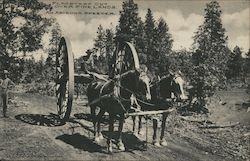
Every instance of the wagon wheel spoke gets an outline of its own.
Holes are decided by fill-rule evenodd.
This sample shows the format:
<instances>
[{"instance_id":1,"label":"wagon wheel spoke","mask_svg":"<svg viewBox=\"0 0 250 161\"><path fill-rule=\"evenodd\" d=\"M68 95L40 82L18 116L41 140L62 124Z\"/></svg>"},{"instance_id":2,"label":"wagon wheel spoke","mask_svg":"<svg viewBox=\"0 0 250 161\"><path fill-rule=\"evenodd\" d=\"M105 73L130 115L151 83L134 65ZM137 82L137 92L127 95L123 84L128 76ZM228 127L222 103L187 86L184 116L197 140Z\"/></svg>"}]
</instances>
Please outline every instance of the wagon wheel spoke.
<instances>
[{"instance_id":1,"label":"wagon wheel spoke","mask_svg":"<svg viewBox=\"0 0 250 161\"><path fill-rule=\"evenodd\" d=\"M71 50L71 45L68 39L64 37L62 37L59 44L58 49L58 51L56 57L56 87L57 107L57 111L59 116L62 120L63 122L69 119L70 114L71 112L72 104L74 89L74 71L73 58L73 54Z\"/></svg>"},{"instance_id":2,"label":"wagon wheel spoke","mask_svg":"<svg viewBox=\"0 0 250 161\"><path fill-rule=\"evenodd\" d=\"M67 110L67 105L68 101L67 103L68 97L68 82L65 83L67 84L63 87L67 87L64 89L59 88L61 89L59 90L63 90L58 94L58 99L61 101L58 101L59 105L60 106L57 106L61 108L58 108L58 114L63 116L63 114L64 116Z\"/></svg>"},{"instance_id":3,"label":"wagon wheel spoke","mask_svg":"<svg viewBox=\"0 0 250 161\"><path fill-rule=\"evenodd\" d=\"M117 54L116 59L117 57L115 64L114 71L115 69L115 74L121 74L129 70L135 69L139 69L139 62L138 55L134 47L131 43L126 42L122 45L124 46L121 48L119 46L117 47L119 51L115 54Z\"/></svg>"}]
</instances>

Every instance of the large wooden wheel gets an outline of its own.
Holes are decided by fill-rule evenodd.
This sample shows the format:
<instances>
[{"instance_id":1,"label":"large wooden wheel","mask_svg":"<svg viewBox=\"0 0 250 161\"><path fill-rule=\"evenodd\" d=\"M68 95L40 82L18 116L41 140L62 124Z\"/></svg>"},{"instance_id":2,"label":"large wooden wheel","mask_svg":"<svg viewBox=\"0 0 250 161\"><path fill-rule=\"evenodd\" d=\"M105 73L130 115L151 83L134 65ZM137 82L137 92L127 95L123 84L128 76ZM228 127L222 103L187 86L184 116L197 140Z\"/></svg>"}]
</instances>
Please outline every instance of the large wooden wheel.
<instances>
[{"instance_id":1,"label":"large wooden wheel","mask_svg":"<svg viewBox=\"0 0 250 161\"><path fill-rule=\"evenodd\" d=\"M139 70L139 68L140 68L138 55L134 47L131 43L127 42L125 42L121 44L118 44L117 49L115 53L116 54L115 56L114 71L114 75L119 75L127 71L135 69L135 70Z\"/></svg>"},{"instance_id":2,"label":"large wooden wheel","mask_svg":"<svg viewBox=\"0 0 250 161\"><path fill-rule=\"evenodd\" d=\"M74 92L74 59L71 47L71 44L68 38L64 37L62 37L59 44L58 49L56 56L56 86L57 106L57 111L59 116L63 123L69 119L72 107L72 104Z\"/></svg>"},{"instance_id":3,"label":"large wooden wheel","mask_svg":"<svg viewBox=\"0 0 250 161\"><path fill-rule=\"evenodd\" d=\"M122 42L124 43L118 43L116 49L116 50L113 56L113 62L111 62L111 63L113 67L112 67L110 75L113 77L113 76L118 77L122 74L130 70L136 70L138 71L140 67L139 64L139 60L138 55L134 47L131 43L127 42ZM115 85L114 90L114 94L117 96L119 96L121 91L120 90L121 82L118 80Z\"/></svg>"}]
</instances>

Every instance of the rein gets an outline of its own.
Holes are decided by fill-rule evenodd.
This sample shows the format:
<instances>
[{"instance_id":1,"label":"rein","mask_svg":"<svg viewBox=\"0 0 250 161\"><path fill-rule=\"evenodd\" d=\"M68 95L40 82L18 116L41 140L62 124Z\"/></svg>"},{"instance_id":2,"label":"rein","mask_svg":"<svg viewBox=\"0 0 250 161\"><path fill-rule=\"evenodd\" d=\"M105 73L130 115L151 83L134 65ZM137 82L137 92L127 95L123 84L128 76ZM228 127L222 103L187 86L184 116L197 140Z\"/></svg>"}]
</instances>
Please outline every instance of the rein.
<instances>
[{"instance_id":1,"label":"rein","mask_svg":"<svg viewBox=\"0 0 250 161\"><path fill-rule=\"evenodd\" d=\"M163 76L160 80L156 81L149 86L151 87L157 85L165 79L169 77L170 74Z\"/></svg>"},{"instance_id":2,"label":"rein","mask_svg":"<svg viewBox=\"0 0 250 161\"><path fill-rule=\"evenodd\" d=\"M139 95L139 94L132 91L127 88L124 87L112 79L112 82L113 80L115 84L121 88L127 91L136 96L136 99L140 102L147 105L151 106L155 106L155 104L152 104L145 101L139 98L145 98L145 96L143 95ZM119 98L123 100L124 101L130 102L130 99L127 99L120 96Z\"/></svg>"},{"instance_id":3,"label":"rein","mask_svg":"<svg viewBox=\"0 0 250 161\"><path fill-rule=\"evenodd\" d=\"M98 103L104 99L108 98L112 98L116 100L116 101L122 108L125 113L129 113L127 112L131 109L125 109L124 105L123 105L122 101L130 102L132 100L125 98L124 98L121 96L120 95L116 96L113 91L107 94L102 95L103 91L105 87L108 83L113 82L114 84L115 85L132 94L137 97L135 98L141 103L148 106L156 106L156 104L154 104L147 102L139 98L145 98L145 96L141 94L139 94L121 85L120 84L118 81L127 74L131 72L134 72L134 70L130 70L107 81L103 84L100 90L99 98L98 98L87 104L85 105L92 105ZM168 77L170 75L165 75L167 76L163 76L159 81L157 81L150 85L150 87L157 85L162 81ZM164 99L163 97L160 97L158 96L159 99L163 99L169 102L174 101L170 98L168 99ZM173 78L176 79L177 77ZM172 81L174 81L173 79Z\"/></svg>"},{"instance_id":4,"label":"rein","mask_svg":"<svg viewBox=\"0 0 250 161\"><path fill-rule=\"evenodd\" d=\"M119 95L114 94L114 91L111 92L107 94L102 95L104 89L106 85L110 83L111 82L113 82L115 86L116 86L123 89L124 90L134 95L139 102L145 105L150 106L156 106L156 104L153 104L143 100L143 98L147 98L144 95L137 93L123 86L119 83L120 80L129 73L131 73L135 72L134 70L130 70L126 72L121 74L122 75L118 75L111 79L105 82L102 86L100 90L99 97L100 98L98 98L87 104L87 105L91 105L97 103L98 103L104 99L113 97L117 102L117 103L121 105L121 106L124 111L124 112L128 112L129 109L125 109L124 105L123 105L122 101L128 102L132 101L130 99L122 97L119 93ZM158 81L157 81L150 85L150 87L157 85L164 80L169 77L169 75L165 75ZM173 101L171 98L167 99L165 99L162 97L158 96L158 99L163 99L169 102ZM172 81L174 81L173 79Z\"/></svg>"},{"instance_id":5,"label":"rein","mask_svg":"<svg viewBox=\"0 0 250 161\"><path fill-rule=\"evenodd\" d=\"M124 98L119 95L120 96L116 96L113 91L107 94L103 95L102 94L105 87L108 83L112 82L117 86L138 97L140 96L141 97L145 97L142 95L138 95L140 94L136 93L133 91L127 88L126 88L118 83L119 80L123 77L129 73L135 72L133 71L135 70L130 70L118 76L116 76L116 77L105 82L102 86L100 90L99 97L91 102L86 104L87 105L92 105L98 103L103 99L112 97L113 98L119 103L125 112L129 111L125 109L121 101L119 100L130 102L130 99L128 99ZM147 104L153 106L155 105L146 102L140 99L136 98L137 99L141 102L145 103L143 104Z\"/></svg>"}]
</instances>

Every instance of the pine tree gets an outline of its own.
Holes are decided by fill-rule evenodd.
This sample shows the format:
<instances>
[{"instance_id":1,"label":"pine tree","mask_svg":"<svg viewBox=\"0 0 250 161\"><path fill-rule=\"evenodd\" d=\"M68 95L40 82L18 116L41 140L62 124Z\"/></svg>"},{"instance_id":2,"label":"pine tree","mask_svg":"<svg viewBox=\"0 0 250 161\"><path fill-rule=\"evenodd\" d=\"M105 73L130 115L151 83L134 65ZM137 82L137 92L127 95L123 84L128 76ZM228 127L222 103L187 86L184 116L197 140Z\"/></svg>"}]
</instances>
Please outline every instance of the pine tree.
<instances>
[{"instance_id":1,"label":"pine tree","mask_svg":"<svg viewBox=\"0 0 250 161\"><path fill-rule=\"evenodd\" d=\"M198 50L201 53L202 63L209 64L210 64L210 66L216 73L221 74L225 74L226 68L226 64L228 56L228 53L226 52L227 44L227 36L225 36L225 30L222 25L221 15L222 11L220 10L220 6L218 2L216 1L212 1L206 5L204 18L205 18L204 22L199 28L194 37L194 45L193 43L194 50Z\"/></svg>"},{"instance_id":2,"label":"pine tree","mask_svg":"<svg viewBox=\"0 0 250 161\"><path fill-rule=\"evenodd\" d=\"M250 68L250 48L246 54L245 53L246 57L244 60L243 69L243 74L245 78L249 76L250 70L249 66Z\"/></svg>"},{"instance_id":3,"label":"pine tree","mask_svg":"<svg viewBox=\"0 0 250 161\"><path fill-rule=\"evenodd\" d=\"M51 27L51 37L49 41L48 57L48 60L53 59L54 61L56 60L54 60L57 52L57 48L61 38L62 34L62 32L59 24L54 20L54 22L52 26Z\"/></svg>"},{"instance_id":4,"label":"pine tree","mask_svg":"<svg viewBox=\"0 0 250 161\"><path fill-rule=\"evenodd\" d=\"M186 75L188 79L189 74L193 72L192 71L193 64L191 60L192 58L192 53L188 51L185 49L178 51L174 51L169 55L168 56L169 62L171 62L171 64L169 64L169 69L173 71L177 71L179 70L183 73L185 73L185 77Z\"/></svg>"},{"instance_id":5,"label":"pine tree","mask_svg":"<svg viewBox=\"0 0 250 161\"><path fill-rule=\"evenodd\" d=\"M115 34L114 36L114 31L111 29L106 29L105 34L105 45L106 55L106 59L105 63L107 67L107 68L109 71L110 73L111 67L110 65L112 64L111 62L112 56L114 52L115 47L114 38Z\"/></svg>"},{"instance_id":6,"label":"pine tree","mask_svg":"<svg viewBox=\"0 0 250 161\"><path fill-rule=\"evenodd\" d=\"M51 25L50 19L44 17L40 14L42 10L43 11L50 10L51 6L45 3L41 2L37 0L33 0L32 2L28 0L23 1L15 0L2 0L1 4L0 15L0 27L1 25L0 34L0 71L2 68L7 69L12 73L18 70L15 66L17 66L16 61L17 53L22 53L25 57L27 52L32 52L42 48L42 37L46 31L47 27ZM20 22L20 25L15 23ZM17 77L17 75L14 76Z\"/></svg>"},{"instance_id":7,"label":"pine tree","mask_svg":"<svg viewBox=\"0 0 250 161\"><path fill-rule=\"evenodd\" d=\"M227 70L227 63L229 52L227 45L227 36L225 36L225 30L222 25L221 15L222 11L221 11L219 3L216 1L212 1L206 5L205 12L204 20L203 25L199 26L198 30L195 34L193 47L194 53L193 57L194 59L194 72L191 79L193 84L197 89L197 96L204 102L205 97L212 95L218 87L222 87L222 83L225 83L225 73Z\"/></svg>"},{"instance_id":8,"label":"pine tree","mask_svg":"<svg viewBox=\"0 0 250 161\"><path fill-rule=\"evenodd\" d=\"M49 10L50 6L42 2L35 0L31 2L29 1L7 0L3 0L1 8L1 15L0 19L1 33L1 52L9 56L13 56L18 52L23 52L24 54L27 52L31 52L41 48L42 47L41 40L42 36L46 31L46 27L51 24L50 19L43 17L38 12L44 10ZM15 20L19 18L22 22L23 20L23 25L15 25Z\"/></svg>"},{"instance_id":9,"label":"pine tree","mask_svg":"<svg viewBox=\"0 0 250 161\"><path fill-rule=\"evenodd\" d=\"M158 25L156 29L156 42L155 46L156 50L155 56L157 56L156 60L159 67L159 68L166 65L170 66L168 58L170 55L172 50L172 46L173 40L171 34L169 33L169 29L167 24L166 23L164 19L160 18L159 21Z\"/></svg>"},{"instance_id":10,"label":"pine tree","mask_svg":"<svg viewBox=\"0 0 250 161\"><path fill-rule=\"evenodd\" d=\"M138 23L138 26L136 30L135 41L135 46L138 53L139 59L140 59L140 63L144 64L146 63L145 48L145 37L144 24L142 20L141 22L141 18Z\"/></svg>"},{"instance_id":11,"label":"pine tree","mask_svg":"<svg viewBox=\"0 0 250 161\"><path fill-rule=\"evenodd\" d=\"M243 62L242 53L241 49L237 46L235 46L235 47L231 53L228 61L228 70L227 74L228 78L232 78L239 77L242 71L242 64Z\"/></svg>"},{"instance_id":12,"label":"pine tree","mask_svg":"<svg viewBox=\"0 0 250 161\"><path fill-rule=\"evenodd\" d=\"M117 36L116 40L119 41L127 41L135 43L135 35L138 33L136 33L138 30L138 24L140 21L140 19L138 15L138 5L133 2L135 1L131 0L125 0L122 5L122 9L120 12L119 25L118 23L116 35Z\"/></svg>"},{"instance_id":13,"label":"pine tree","mask_svg":"<svg viewBox=\"0 0 250 161\"><path fill-rule=\"evenodd\" d=\"M250 67L249 69L250 65L250 48L247 53L245 53L246 58L245 56L243 63L243 69L242 67L243 73L242 71L243 79L244 83L247 84L248 90L249 92L250 90L250 80L249 82L250 74Z\"/></svg>"},{"instance_id":14,"label":"pine tree","mask_svg":"<svg viewBox=\"0 0 250 161\"><path fill-rule=\"evenodd\" d=\"M105 34L105 47L106 55L109 57L113 54L115 46L114 43L114 31L111 29L106 29Z\"/></svg>"},{"instance_id":15,"label":"pine tree","mask_svg":"<svg viewBox=\"0 0 250 161\"><path fill-rule=\"evenodd\" d=\"M99 25L97 31L97 37L94 41L94 47L96 51L97 51L99 56L104 56L105 54L105 31L102 26L103 25Z\"/></svg>"},{"instance_id":16,"label":"pine tree","mask_svg":"<svg viewBox=\"0 0 250 161\"><path fill-rule=\"evenodd\" d=\"M153 71L157 71L157 62L156 60L158 56L156 52L156 32L155 21L153 17L152 11L149 8L146 15L146 17L144 26L145 36L145 52L147 59L146 65L148 66L149 70Z\"/></svg>"}]
</instances>

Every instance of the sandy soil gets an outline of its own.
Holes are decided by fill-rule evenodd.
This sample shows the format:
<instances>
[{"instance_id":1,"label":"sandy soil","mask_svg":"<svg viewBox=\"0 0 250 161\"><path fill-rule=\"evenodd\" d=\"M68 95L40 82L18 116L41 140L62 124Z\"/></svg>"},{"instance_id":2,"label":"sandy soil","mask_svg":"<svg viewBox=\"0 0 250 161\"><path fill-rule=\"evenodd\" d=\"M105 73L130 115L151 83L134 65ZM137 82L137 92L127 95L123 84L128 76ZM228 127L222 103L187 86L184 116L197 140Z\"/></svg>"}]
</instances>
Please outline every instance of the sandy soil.
<instances>
[{"instance_id":1,"label":"sandy soil","mask_svg":"<svg viewBox=\"0 0 250 161\"><path fill-rule=\"evenodd\" d=\"M246 134L250 132L250 113L245 113L249 104L249 95L243 90L238 90L222 91L217 93L225 103L226 101L226 105L221 105L216 97L212 98L209 107L210 115L194 115L182 117L176 112L172 113L168 119L168 127L166 131L166 139L168 142L168 146L159 148L155 147L151 144L152 140L152 122L149 120L149 127L148 144L145 143L146 137L144 136L137 137L132 134L131 129L132 120L129 117L126 121L123 138L126 148L126 152L119 152L115 146L113 154L108 154L106 148L106 143L105 139L98 144L93 141L93 131L92 124L89 120L89 108L82 105L87 101L84 97L80 101L75 101L70 121L61 126L56 114L56 102L55 98L43 96L36 94L29 94L21 92L14 94L15 98L10 104L8 111L9 118L4 118L0 114L0 160L181 160L185 161L204 160L250 160L249 152L250 138ZM213 128L213 125L230 125L239 122L236 126L221 128ZM104 136L108 137L107 125L103 123L102 127ZM145 120L143 129L145 133Z\"/></svg>"}]
</instances>

